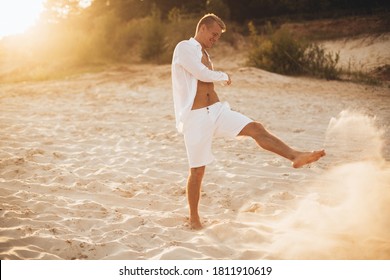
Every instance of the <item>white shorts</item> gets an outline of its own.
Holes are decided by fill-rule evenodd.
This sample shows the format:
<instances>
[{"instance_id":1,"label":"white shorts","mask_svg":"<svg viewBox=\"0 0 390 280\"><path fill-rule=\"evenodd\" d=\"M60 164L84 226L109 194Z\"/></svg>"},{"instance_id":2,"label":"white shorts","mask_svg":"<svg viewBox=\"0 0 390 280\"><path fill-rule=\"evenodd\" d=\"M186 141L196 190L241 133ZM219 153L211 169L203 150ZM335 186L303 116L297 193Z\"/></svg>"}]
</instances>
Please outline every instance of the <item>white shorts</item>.
<instances>
[{"instance_id":1,"label":"white shorts","mask_svg":"<svg viewBox=\"0 0 390 280\"><path fill-rule=\"evenodd\" d=\"M211 163L214 159L212 151L212 137L224 137L233 138L237 136L246 125L253 121L251 119L240 113L231 110L228 104L226 103L217 102L211 106L191 111L185 123L183 132L187 153L190 168L200 167Z\"/></svg>"}]
</instances>

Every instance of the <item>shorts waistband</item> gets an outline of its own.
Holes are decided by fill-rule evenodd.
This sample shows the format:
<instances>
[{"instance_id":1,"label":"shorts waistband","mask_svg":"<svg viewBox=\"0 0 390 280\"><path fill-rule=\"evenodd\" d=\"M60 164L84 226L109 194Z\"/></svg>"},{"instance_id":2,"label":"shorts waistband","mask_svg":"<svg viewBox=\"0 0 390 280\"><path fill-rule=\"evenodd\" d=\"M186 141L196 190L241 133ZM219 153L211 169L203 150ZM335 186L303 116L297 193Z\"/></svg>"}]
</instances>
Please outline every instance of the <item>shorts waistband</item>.
<instances>
[{"instance_id":1,"label":"shorts waistband","mask_svg":"<svg viewBox=\"0 0 390 280\"><path fill-rule=\"evenodd\" d=\"M219 100L218 102L214 103L211 105L197 109L191 110L192 112L196 112L207 111L214 108L215 107L217 107L221 105L222 104Z\"/></svg>"}]
</instances>

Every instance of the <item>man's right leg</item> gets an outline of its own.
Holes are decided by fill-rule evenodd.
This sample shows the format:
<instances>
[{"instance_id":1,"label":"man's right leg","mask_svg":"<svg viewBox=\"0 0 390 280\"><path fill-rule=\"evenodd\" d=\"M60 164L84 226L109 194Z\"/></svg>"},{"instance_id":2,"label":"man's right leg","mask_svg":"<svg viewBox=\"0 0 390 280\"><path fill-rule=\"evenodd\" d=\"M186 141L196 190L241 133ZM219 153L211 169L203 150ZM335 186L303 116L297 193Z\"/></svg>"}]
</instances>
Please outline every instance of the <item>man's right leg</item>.
<instances>
[{"instance_id":1,"label":"man's right leg","mask_svg":"<svg viewBox=\"0 0 390 280\"><path fill-rule=\"evenodd\" d=\"M205 171L205 166L200 167L192 168L191 167L187 183L187 198L189 206L189 212L190 214L189 219L190 225L192 229L201 229L202 227L198 211L198 207L200 199L201 185L202 181Z\"/></svg>"}]
</instances>

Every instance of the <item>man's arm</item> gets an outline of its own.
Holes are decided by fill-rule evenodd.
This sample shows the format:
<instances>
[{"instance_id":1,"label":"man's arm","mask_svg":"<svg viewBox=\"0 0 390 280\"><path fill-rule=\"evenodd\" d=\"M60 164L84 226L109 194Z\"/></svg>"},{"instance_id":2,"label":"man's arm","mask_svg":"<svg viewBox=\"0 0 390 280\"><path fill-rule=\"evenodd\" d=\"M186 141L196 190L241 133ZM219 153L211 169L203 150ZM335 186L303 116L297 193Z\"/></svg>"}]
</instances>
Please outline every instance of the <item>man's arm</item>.
<instances>
[{"instance_id":1,"label":"man's arm","mask_svg":"<svg viewBox=\"0 0 390 280\"><path fill-rule=\"evenodd\" d=\"M177 63L179 64L186 70L190 73L198 80L205 82L211 82L228 81L230 80L227 74L223 72L211 70L206 67L197 56L196 50L188 46L181 44L176 48Z\"/></svg>"}]
</instances>

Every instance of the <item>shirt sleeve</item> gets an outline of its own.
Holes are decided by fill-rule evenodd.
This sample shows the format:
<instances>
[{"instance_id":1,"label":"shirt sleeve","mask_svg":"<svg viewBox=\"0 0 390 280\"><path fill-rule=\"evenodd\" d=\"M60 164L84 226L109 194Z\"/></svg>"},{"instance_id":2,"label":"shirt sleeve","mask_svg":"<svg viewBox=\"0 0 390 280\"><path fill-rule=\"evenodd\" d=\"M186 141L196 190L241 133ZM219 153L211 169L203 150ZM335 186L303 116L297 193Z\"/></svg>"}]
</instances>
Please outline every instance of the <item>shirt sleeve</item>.
<instances>
[{"instance_id":1,"label":"shirt sleeve","mask_svg":"<svg viewBox=\"0 0 390 280\"><path fill-rule=\"evenodd\" d=\"M211 70L206 67L201 61L198 54L196 49L191 47L183 44L177 47L177 61L183 68L194 76L198 80L205 82L211 82L226 81L229 79L227 74L223 72Z\"/></svg>"}]
</instances>

